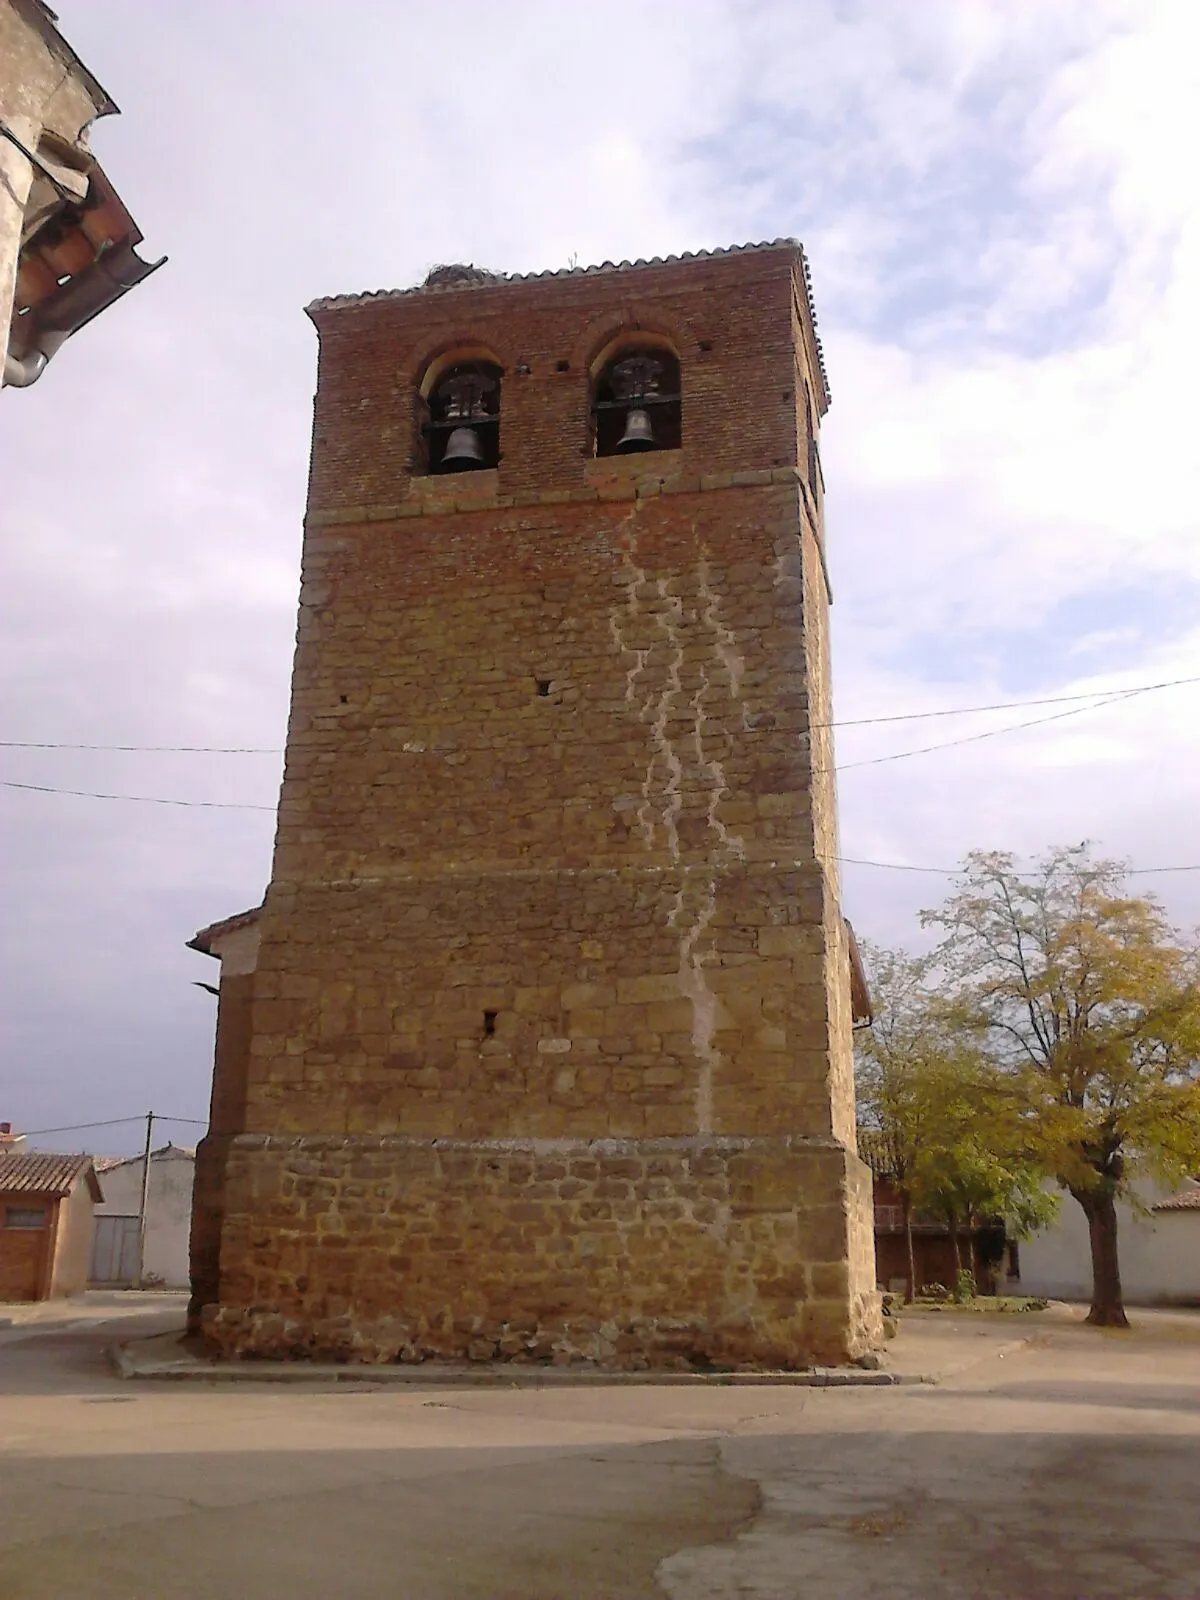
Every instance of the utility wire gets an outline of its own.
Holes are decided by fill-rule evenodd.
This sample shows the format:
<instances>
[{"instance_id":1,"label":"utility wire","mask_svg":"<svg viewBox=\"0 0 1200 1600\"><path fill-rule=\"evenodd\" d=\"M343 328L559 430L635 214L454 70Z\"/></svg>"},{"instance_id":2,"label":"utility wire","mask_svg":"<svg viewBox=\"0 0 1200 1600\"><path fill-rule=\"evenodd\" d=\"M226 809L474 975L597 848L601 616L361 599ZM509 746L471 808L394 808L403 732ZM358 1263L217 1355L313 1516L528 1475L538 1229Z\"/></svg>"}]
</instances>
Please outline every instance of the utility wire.
<instances>
[{"instance_id":1,"label":"utility wire","mask_svg":"<svg viewBox=\"0 0 1200 1600\"><path fill-rule=\"evenodd\" d=\"M0 786L33 792L72 795L74 796L192 808L230 809L264 811L274 812L277 808L272 805L244 803L207 801L90 791L19 782L11 780L0 780Z\"/></svg>"},{"instance_id":2,"label":"utility wire","mask_svg":"<svg viewBox=\"0 0 1200 1600\"><path fill-rule=\"evenodd\" d=\"M839 863L879 869L946 876L958 876L964 869L960 866L950 868L838 856ZM1200 871L1200 863L1193 864L1152 867L1133 867L1124 870L1126 876L1168 873L1182 873ZM1027 876L1030 874L1018 874L1018 876Z\"/></svg>"},{"instance_id":3,"label":"utility wire","mask_svg":"<svg viewBox=\"0 0 1200 1600\"><path fill-rule=\"evenodd\" d=\"M28 1138L67 1132L72 1132L144 1122L147 1117L145 1113L136 1116L126 1117L36 1130L26 1130L20 1137ZM153 1120L200 1126L208 1125L203 1119L161 1116L155 1112Z\"/></svg>"},{"instance_id":4,"label":"utility wire","mask_svg":"<svg viewBox=\"0 0 1200 1600\"><path fill-rule=\"evenodd\" d=\"M88 751L101 752L182 753L201 753L275 755L282 754L282 747L215 747L184 745L146 745L0 740L0 748Z\"/></svg>"},{"instance_id":5,"label":"utility wire","mask_svg":"<svg viewBox=\"0 0 1200 1600\"><path fill-rule=\"evenodd\" d=\"M1061 712L927 746L837 765L835 770L839 773L858 768L888 763L991 738L1056 721L1106 707L1148 692L1148 689L1133 689L1110 695L1107 699Z\"/></svg>"},{"instance_id":6,"label":"utility wire","mask_svg":"<svg viewBox=\"0 0 1200 1600\"><path fill-rule=\"evenodd\" d=\"M1106 698L1049 715L927 746L837 765L834 769L838 774L863 767L889 763L1008 734L1104 708L1160 689L1200 680L1196 678L1176 680L1112 692ZM204 801L81 790L0 779L0 786L27 791L190 808L250 810L275 812L277 806L251 803ZM837 724L813 724L814 727L831 727Z\"/></svg>"},{"instance_id":7,"label":"utility wire","mask_svg":"<svg viewBox=\"0 0 1200 1600\"><path fill-rule=\"evenodd\" d=\"M1083 694L1067 695L912 713L833 721L822 724L812 724L814 728L830 728L862 726L954 716L1099 699L1103 703L1102 697L1122 697L1126 695L1140 694L1168 688L1200 683L1200 676L1192 676L1121 689L1097 690Z\"/></svg>"},{"instance_id":8,"label":"utility wire","mask_svg":"<svg viewBox=\"0 0 1200 1600\"><path fill-rule=\"evenodd\" d=\"M1084 693L870 717L836 720L810 725L815 729L867 726L1060 704L1094 700L1104 703L1111 699L1200 682L1200 675L1136 686L1122 690L1097 690ZM146 745L0 740L0 748L60 750L131 753L194 753L276 755L282 754L282 747L217 747L186 745Z\"/></svg>"}]
</instances>

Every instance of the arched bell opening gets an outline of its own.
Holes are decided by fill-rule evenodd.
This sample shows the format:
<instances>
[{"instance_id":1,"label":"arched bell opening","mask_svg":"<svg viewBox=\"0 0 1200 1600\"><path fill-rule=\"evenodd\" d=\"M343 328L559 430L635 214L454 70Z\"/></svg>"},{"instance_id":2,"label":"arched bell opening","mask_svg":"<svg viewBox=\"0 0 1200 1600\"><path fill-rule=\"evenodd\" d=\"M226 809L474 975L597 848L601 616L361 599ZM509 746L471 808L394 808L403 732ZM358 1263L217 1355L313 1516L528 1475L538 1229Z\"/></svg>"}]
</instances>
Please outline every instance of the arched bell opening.
<instances>
[{"instance_id":1,"label":"arched bell opening","mask_svg":"<svg viewBox=\"0 0 1200 1600\"><path fill-rule=\"evenodd\" d=\"M471 471L497 467L500 457L501 368L496 363L475 359L443 364L424 395L425 416L421 428L427 472L437 475Z\"/></svg>"},{"instance_id":2,"label":"arched bell opening","mask_svg":"<svg viewBox=\"0 0 1200 1600\"><path fill-rule=\"evenodd\" d=\"M680 448L682 441L681 366L673 351L663 346L647 344L621 348L602 365L594 381L592 407L595 456L602 457Z\"/></svg>"}]
</instances>

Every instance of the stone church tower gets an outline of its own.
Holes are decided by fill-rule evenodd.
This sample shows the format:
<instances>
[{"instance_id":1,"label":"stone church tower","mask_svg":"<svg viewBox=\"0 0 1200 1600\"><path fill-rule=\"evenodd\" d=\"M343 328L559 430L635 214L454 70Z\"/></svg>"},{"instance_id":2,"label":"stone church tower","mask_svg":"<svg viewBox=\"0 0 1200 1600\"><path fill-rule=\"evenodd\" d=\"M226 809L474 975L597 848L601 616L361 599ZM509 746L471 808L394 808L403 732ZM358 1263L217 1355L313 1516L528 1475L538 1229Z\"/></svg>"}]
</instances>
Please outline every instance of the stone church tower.
<instances>
[{"instance_id":1,"label":"stone church tower","mask_svg":"<svg viewBox=\"0 0 1200 1600\"><path fill-rule=\"evenodd\" d=\"M772 245L507 279L466 267L437 269L420 289L322 299L309 308L321 345L292 706L272 880L262 909L203 931L194 946L225 958L212 1131L200 1153L193 1312L219 1351L415 1360L431 1357L641 1366L796 1366L853 1359L878 1340L869 1173L855 1155L850 942L839 902L818 422L829 401L800 246Z\"/></svg>"}]
</instances>

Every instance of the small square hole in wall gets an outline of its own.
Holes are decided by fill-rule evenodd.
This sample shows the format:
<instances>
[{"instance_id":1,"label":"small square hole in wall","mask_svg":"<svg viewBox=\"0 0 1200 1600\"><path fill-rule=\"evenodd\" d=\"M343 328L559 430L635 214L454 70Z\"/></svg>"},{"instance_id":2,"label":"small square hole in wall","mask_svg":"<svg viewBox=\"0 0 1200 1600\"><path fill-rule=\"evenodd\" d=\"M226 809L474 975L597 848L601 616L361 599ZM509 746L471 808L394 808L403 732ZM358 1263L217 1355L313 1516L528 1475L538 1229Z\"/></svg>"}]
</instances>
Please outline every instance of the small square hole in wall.
<instances>
[{"instance_id":1,"label":"small square hole in wall","mask_svg":"<svg viewBox=\"0 0 1200 1600\"><path fill-rule=\"evenodd\" d=\"M556 364L556 371L561 373L570 371L570 364L568 360L559 360Z\"/></svg>"},{"instance_id":2,"label":"small square hole in wall","mask_svg":"<svg viewBox=\"0 0 1200 1600\"><path fill-rule=\"evenodd\" d=\"M713 346L711 340L700 340L698 343L698 348L701 352L706 353L711 352Z\"/></svg>"},{"instance_id":3,"label":"small square hole in wall","mask_svg":"<svg viewBox=\"0 0 1200 1600\"><path fill-rule=\"evenodd\" d=\"M536 690L539 697L549 697L552 687L552 680L539 678L535 680L536 684Z\"/></svg>"},{"instance_id":4,"label":"small square hole in wall","mask_svg":"<svg viewBox=\"0 0 1200 1600\"><path fill-rule=\"evenodd\" d=\"M483 1032L485 1037L491 1037L495 1035L498 1012L494 1010L486 1010L483 1014Z\"/></svg>"}]
</instances>

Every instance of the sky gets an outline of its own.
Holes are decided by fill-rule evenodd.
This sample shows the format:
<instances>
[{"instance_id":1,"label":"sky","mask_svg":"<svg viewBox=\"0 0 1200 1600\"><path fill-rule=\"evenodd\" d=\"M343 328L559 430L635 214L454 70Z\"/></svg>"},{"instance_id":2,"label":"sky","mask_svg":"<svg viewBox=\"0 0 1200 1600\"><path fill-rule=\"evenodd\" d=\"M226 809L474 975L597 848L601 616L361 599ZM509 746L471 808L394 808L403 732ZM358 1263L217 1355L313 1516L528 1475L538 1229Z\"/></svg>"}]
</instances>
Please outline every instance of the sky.
<instances>
[{"instance_id":1,"label":"sky","mask_svg":"<svg viewBox=\"0 0 1200 1600\"><path fill-rule=\"evenodd\" d=\"M1195 758L1200 682L1098 702L1084 696L1200 677L1200 453L1194 441L1200 314L1200 7L1157 0L666 0L628 12L569 0L344 1L212 0L202 8L142 0L60 0L60 27L123 110L95 126L92 145L147 236L142 254L169 263L65 347L35 388L0 392L1 777L7 782L214 803L179 807L1 787L6 1002L0 1024L0 1117L28 1130L162 1113L161 1136L194 1143L207 1109L215 1003L216 964L184 947L196 928L259 901L268 875L292 649L316 339L302 307L317 295L413 285L443 260L518 272L796 235L806 243L834 400L822 436L833 588L836 716L842 722L1046 699L1054 704L839 729L845 906L860 934L887 945L919 942L916 914L948 893L950 870L971 847L1010 849L1025 863L1052 844L1088 840L1132 864L1182 928L1200 924L1200 872L1143 872L1200 864ZM130 1151L140 1136L134 1122L31 1139L44 1147ZM17 742L264 747L266 754L223 755L16 748Z\"/></svg>"}]
</instances>

